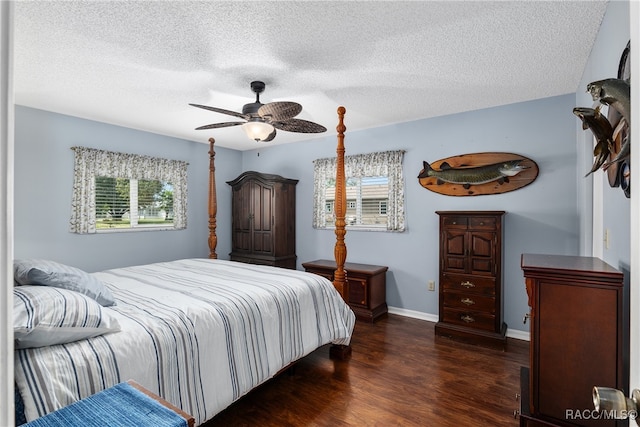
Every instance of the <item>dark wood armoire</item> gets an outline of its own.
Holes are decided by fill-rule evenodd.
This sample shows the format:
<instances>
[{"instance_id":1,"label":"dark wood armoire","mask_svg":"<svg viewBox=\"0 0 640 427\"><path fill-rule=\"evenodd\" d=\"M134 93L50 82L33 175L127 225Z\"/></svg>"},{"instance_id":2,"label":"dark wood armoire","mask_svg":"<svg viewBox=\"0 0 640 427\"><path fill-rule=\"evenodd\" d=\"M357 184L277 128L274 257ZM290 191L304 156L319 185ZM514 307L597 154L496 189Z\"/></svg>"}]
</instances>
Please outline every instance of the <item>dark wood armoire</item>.
<instances>
[{"instance_id":1,"label":"dark wood armoire","mask_svg":"<svg viewBox=\"0 0 640 427\"><path fill-rule=\"evenodd\" d=\"M435 326L436 336L446 336L477 344L504 349L506 345L506 325L503 321L502 276L502 244L504 211L438 211L440 226L439 320Z\"/></svg>"},{"instance_id":2,"label":"dark wood armoire","mask_svg":"<svg viewBox=\"0 0 640 427\"><path fill-rule=\"evenodd\" d=\"M530 311L526 316L530 322L530 366L521 369L521 393L520 426L609 426L628 425L628 421L617 421L599 418L594 411L592 392L594 386L617 388L629 392L626 382L627 374L624 367L624 344L623 273L597 258L577 256L530 254L522 254L521 265L524 275Z\"/></svg>"},{"instance_id":3,"label":"dark wood armoire","mask_svg":"<svg viewBox=\"0 0 640 427\"><path fill-rule=\"evenodd\" d=\"M284 178L278 175L248 171L243 173L235 179L227 182L232 188L232 251L230 255L230 260L249 263L275 266L292 269L296 269L296 240L295 235L296 185L299 180Z\"/></svg>"}]
</instances>

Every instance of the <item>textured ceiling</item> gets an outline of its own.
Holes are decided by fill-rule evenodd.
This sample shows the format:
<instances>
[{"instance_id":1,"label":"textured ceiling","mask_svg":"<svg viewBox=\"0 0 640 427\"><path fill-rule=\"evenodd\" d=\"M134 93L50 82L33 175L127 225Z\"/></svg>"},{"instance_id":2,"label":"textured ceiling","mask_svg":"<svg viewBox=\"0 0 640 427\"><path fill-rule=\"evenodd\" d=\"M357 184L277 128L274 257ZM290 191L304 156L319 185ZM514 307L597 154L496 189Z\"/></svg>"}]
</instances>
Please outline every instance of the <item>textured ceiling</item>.
<instances>
[{"instance_id":1,"label":"textured ceiling","mask_svg":"<svg viewBox=\"0 0 640 427\"><path fill-rule=\"evenodd\" d=\"M240 127L201 131L193 129L206 124L236 120L236 118L187 106L191 102L237 111L256 99L249 86L252 80L263 80L267 85L260 101L296 101L304 106L298 117L322 124L329 129L326 135L335 135L337 106L346 106L346 132L575 92L606 8L606 1L459 1L365 1L232 2L160 1L143 2L125 1L18 1L15 6L15 100L17 104L200 142L214 135L217 145L242 150L257 148L259 144L248 139ZM319 136L281 131L271 144L289 143Z\"/></svg>"}]
</instances>

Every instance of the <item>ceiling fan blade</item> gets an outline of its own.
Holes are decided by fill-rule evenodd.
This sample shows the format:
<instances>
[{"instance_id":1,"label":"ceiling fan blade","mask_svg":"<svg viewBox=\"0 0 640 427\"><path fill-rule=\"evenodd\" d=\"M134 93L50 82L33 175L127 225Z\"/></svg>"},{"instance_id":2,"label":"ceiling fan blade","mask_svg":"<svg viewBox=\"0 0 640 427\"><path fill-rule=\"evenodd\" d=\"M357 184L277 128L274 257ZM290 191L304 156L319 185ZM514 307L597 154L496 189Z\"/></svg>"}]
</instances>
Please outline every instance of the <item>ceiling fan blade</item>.
<instances>
[{"instance_id":1,"label":"ceiling fan blade","mask_svg":"<svg viewBox=\"0 0 640 427\"><path fill-rule=\"evenodd\" d=\"M277 121L269 122L277 129L291 132L306 133L321 133L326 131L327 129L323 126L316 123L300 119L293 118L285 121Z\"/></svg>"},{"instance_id":2,"label":"ceiling fan blade","mask_svg":"<svg viewBox=\"0 0 640 427\"><path fill-rule=\"evenodd\" d=\"M270 133L268 137L265 139L261 141L263 142L267 142L271 141L275 138L276 134L276 129L274 129L272 133Z\"/></svg>"},{"instance_id":3,"label":"ceiling fan blade","mask_svg":"<svg viewBox=\"0 0 640 427\"><path fill-rule=\"evenodd\" d=\"M246 122L221 122L223 123L218 123L206 125L195 128L195 130L200 130L213 129L227 127L241 125L245 123Z\"/></svg>"},{"instance_id":4,"label":"ceiling fan blade","mask_svg":"<svg viewBox=\"0 0 640 427\"><path fill-rule=\"evenodd\" d=\"M302 111L302 107L300 104L293 102L272 102L261 106L258 110L258 114L262 117L271 120L278 121L287 120L297 115Z\"/></svg>"},{"instance_id":5,"label":"ceiling fan blade","mask_svg":"<svg viewBox=\"0 0 640 427\"><path fill-rule=\"evenodd\" d=\"M189 104L189 105L211 111L223 114L234 116L239 118L248 119L248 116L244 114L233 111L220 108L196 104Z\"/></svg>"}]
</instances>

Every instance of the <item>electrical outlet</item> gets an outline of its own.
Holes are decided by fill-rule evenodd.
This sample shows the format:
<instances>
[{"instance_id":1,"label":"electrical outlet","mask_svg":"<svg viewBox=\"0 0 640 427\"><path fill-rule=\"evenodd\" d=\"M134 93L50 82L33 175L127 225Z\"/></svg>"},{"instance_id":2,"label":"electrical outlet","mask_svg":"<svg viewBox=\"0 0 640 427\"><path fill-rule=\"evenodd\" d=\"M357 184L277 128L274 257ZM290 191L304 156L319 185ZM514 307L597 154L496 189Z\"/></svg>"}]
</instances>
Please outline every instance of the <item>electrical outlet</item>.
<instances>
[{"instance_id":1,"label":"electrical outlet","mask_svg":"<svg viewBox=\"0 0 640 427\"><path fill-rule=\"evenodd\" d=\"M428 280L428 290L431 291L435 291L435 282L434 280L430 280L429 282Z\"/></svg>"}]
</instances>

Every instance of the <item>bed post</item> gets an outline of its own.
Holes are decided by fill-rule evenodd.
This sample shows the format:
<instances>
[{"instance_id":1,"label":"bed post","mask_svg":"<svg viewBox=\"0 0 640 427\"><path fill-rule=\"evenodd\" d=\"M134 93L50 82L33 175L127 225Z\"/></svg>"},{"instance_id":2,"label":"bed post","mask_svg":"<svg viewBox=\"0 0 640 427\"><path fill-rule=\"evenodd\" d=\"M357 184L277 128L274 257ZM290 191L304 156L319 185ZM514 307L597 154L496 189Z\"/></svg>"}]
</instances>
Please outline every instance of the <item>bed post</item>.
<instances>
[{"instance_id":1,"label":"bed post","mask_svg":"<svg viewBox=\"0 0 640 427\"><path fill-rule=\"evenodd\" d=\"M337 111L339 118L339 122L336 128L338 141L336 152L337 153L336 172L335 195L335 226L336 242L334 252L336 267L333 284L346 302L348 301L348 283L346 280L346 273L344 269L344 265L347 253L347 249L344 241L346 232L345 225L345 216L346 198L345 181L344 158L345 149L344 144L344 133L346 129L343 121L346 110L343 106L340 106Z\"/></svg>"},{"instance_id":2,"label":"bed post","mask_svg":"<svg viewBox=\"0 0 640 427\"><path fill-rule=\"evenodd\" d=\"M214 164L215 153L214 148L215 138L209 138L210 147L209 152L209 156L210 160L209 165L209 198L208 203L209 225L209 232L208 243L210 251L209 256L210 259L217 259L216 249L217 243L216 229L217 225L216 221L217 209L216 183L215 180L215 162Z\"/></svg>"},{"instance_id":3,"label":"bed post","mask_svg":"<svg viewBox=\"0 0 640 427\"><path fill-rule=\"evenodd\" d=\"M337 110L339 121L337 128L338 137L336 170L335 199L335 226L336 242L334 250L334 254L337 268L334 273L334 286L341 295L345 302L348 302L349 289L344 268L347 253L347 249L344 241L346 232L345 225L346 191L344 160L345 147L344 146L344 133L346 129L343 121L346 110L342 105ZM351 355L352 351L351 346L333 344L330 348L330 357L336 359L345 360Z\"/></svg>"}]
</instances>

